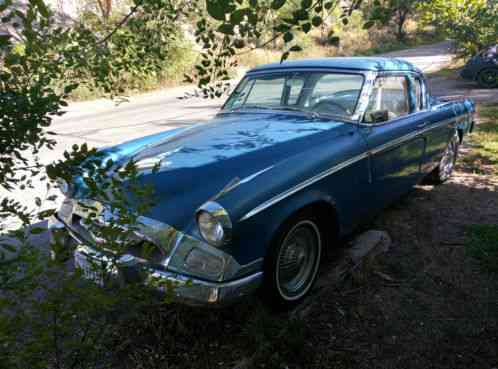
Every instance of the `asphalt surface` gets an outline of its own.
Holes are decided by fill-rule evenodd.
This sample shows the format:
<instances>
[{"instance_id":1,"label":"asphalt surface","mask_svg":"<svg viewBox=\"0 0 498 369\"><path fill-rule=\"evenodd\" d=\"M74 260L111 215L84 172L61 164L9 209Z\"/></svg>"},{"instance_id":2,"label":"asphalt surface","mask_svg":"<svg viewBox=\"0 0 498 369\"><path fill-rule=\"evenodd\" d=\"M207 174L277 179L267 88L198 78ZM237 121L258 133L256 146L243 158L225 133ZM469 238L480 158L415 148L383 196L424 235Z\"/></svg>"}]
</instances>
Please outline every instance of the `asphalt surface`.
<instances>
[{"instance_id":1,"label":"asphalt surface","mask_svg":"<svg viewBox=\"0 0 498 369\"><path fill-rule=\"evenodd\" d=\"M58 143L55 149L51 151L46 150L41 153L42 163L47 164L61 157L63 152L70 149L74 144L86 143L93 147L104 147L147 135L208 120L213 116L222 105L227 96L220 99L208 100L200 98L180 99L186 93L194 91L192 87L179 87L161 90L151 93L130 97L128 102L118 104L109 100L100 100L72 103L66 108L66 112L63 116L55 118L50 130L57 133L56 139ZM433 72L448 66L451 62L453 55L450 42L442 42L436 44L384 54L382 56L398 57L413 63L423 71L427 73ZM36 196L43 198L47 195L44 183L38 182L33 189L14 192L10 194L24 204L32 207Z\"/></svg>"}]
</instances>

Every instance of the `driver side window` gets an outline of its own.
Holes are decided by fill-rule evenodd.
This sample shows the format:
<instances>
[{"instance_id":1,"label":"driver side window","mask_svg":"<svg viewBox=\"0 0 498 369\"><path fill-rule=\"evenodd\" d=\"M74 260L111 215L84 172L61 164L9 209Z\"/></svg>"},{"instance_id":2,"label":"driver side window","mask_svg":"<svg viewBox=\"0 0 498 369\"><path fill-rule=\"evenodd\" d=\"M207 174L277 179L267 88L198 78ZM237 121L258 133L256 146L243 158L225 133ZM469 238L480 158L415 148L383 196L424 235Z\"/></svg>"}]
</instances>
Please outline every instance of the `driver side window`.
<instances>
[{"instance_id":1,"label":"driver side window","mask_svg":"<svg viewBox=\"0 0 498 369\"><path fill-rule=\"evenodd\" d=\"M381 116L385 116L388 121L409 114L410 110L409 97L409 85L407 77L403 76L387 76L377 78L373 87L367 109L365 113L364 122L371 123L377 122L375 117L379 116L379 112L382 112Z\"/></svg>"}]
</instances>

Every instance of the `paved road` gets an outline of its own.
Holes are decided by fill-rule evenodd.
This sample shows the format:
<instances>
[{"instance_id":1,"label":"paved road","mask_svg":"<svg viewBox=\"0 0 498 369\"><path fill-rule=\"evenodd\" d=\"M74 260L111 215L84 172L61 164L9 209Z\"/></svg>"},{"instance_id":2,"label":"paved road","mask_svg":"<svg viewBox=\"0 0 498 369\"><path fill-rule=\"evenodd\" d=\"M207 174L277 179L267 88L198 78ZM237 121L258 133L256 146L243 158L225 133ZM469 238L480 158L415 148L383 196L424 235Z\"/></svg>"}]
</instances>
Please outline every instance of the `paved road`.
<instances>
[{"instance_id":1,"label":"paved road","mask_svg":"<svg viewBox=\"0 0 498 369\"><path fill-rule=\"evenodd\" d=\"M222 104L225 99L207 100L197 98L185 100L177 99L193 89L186 87L179 87L161 90L156 92L133 97L127 102L117 105L113 102L108 100L101 100L73 103L67 107L66 114L54 120L51 130L58 134L58 143L54 151L42 152L42 161L47 164L58 158L62 157L64 150L70 149L72 145L87 142L90 146L100 147L112 145L135 138L209 119L213 116ZM384 54L386 56L403 58L413 63L426 72L432 72L445 67L450 63L453 56L450 42L443 42L427 46ZM19 191L13 195L30 207L34 202L34 196L44 196L44 184L38 184L34 190Z\"/></svg>"}]
</instances>

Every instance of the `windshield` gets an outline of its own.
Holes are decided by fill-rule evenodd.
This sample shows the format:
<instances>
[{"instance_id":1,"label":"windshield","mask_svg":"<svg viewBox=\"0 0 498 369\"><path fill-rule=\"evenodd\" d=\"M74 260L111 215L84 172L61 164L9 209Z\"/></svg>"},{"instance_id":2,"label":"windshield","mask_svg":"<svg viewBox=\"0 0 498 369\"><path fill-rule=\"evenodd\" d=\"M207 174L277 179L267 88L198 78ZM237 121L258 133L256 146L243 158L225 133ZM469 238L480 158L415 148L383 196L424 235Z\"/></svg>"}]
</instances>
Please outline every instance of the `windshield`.
<instances>
[{"instance_id":1,"label":"windshield","mask_svg":"<svg viewBox=\"0 0 498 369\"><path fill-rule=\"evenodd\" d=\"M355 112L357 102L361 92L364 78L361 74L309 72L289 72L287 73L275 73L250 76L246 76L229 98L222 109L226 110L259 109L288 110L328 115L350 120Z\"/></svg>"}]
</instances>

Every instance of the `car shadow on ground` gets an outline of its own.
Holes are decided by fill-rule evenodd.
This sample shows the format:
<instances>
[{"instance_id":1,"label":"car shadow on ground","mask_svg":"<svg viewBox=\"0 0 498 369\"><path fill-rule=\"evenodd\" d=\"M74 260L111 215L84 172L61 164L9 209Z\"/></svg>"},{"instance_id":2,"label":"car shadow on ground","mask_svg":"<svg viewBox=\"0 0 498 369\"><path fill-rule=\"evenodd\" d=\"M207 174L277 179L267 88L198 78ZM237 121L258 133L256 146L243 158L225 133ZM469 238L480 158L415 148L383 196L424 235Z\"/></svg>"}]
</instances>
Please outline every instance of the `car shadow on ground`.
<instances>
[{"instance_id":1,"label":"car shadow on ground","mask_svg":"<svg viewBox=\"0 0 498 369\"><path fill-rule=\"evenodd\" d=\"M131 366L125 365L119 368L130 368L141 360L146 360L152 353L168 359L172 368L231 368L242 362L248 368L373 368L491 368L497 365L498 351L498 276L484 272L476 261L465 253L466 228L473 224L496 224L498 217L497 181L467 171L462 165L454 178L442 186L419 186L379 215L370 227L387 230L391 234L393 243L389 252L373 266L365 279L346 278L340 284L332 283L326 292L307 298L317 300L301 319L285 313L276 314L265 308L257 298L252 297L228 308L213 310L170 305L148 312L131 327L121 327L124 331L137 330L137 338L121 349L121 354ZM325 262L322 268L333 268L334 262Z\"/></svg>"}]
</instances>

